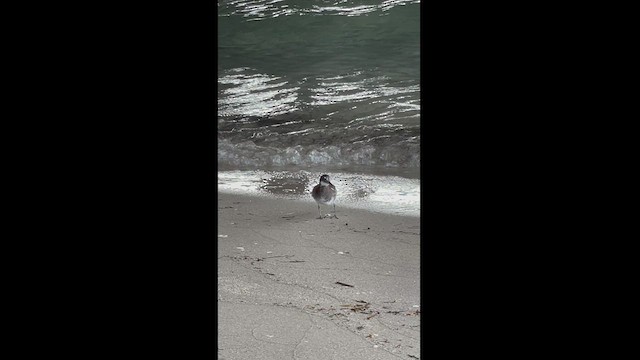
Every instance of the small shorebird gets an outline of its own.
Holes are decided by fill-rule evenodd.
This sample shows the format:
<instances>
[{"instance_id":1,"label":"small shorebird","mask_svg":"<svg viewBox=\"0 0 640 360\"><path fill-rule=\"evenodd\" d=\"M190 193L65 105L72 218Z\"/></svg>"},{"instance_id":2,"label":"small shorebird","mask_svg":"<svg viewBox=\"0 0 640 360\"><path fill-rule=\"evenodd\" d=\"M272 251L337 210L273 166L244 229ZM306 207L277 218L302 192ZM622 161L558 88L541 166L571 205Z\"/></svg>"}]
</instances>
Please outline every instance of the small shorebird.
<instances>
[{"instance_id":1,"label":"small shorebird","mask_svg":"<svg viewBox=\"0 0 640 360\"><path fill-rule=\"evenodd\" d=\"M329 175L321 175L319 184L314 187L312 191L312 196L318 204L319 215L320 214L319 218L322 219L322 215L320 209L320 204L334 205L333 206L334 211L333 216L337 219L335 208L335 200L337 192L335 187L330 181Z\"/></svg>"}]
</instances>

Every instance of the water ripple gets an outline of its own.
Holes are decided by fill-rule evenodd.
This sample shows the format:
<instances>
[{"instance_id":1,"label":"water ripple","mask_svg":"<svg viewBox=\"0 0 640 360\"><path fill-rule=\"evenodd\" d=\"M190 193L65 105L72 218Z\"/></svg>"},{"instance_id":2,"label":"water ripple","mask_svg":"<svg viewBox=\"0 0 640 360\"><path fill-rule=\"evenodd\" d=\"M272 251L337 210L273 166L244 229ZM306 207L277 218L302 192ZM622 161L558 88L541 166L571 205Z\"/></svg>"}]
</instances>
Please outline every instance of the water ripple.
<instances>
[{"instance_id":1,"label":"water ripple","mask_svg":"<svg viewBox=\"0 0 640 360\"><path fill-rule=\"evenodd\" d=\"M330 16L366 16L377 12L380 16L384 16L387 12L396 7L411 4L419 4L421 0L405 0L363 1L346 0L338 1L304 1L288 2L281 0L233 0L229 1L218 1L218 10L219 16L241 15L249 21L256 21L283 16L303 15Z\"/></svg>"}]
</instances>

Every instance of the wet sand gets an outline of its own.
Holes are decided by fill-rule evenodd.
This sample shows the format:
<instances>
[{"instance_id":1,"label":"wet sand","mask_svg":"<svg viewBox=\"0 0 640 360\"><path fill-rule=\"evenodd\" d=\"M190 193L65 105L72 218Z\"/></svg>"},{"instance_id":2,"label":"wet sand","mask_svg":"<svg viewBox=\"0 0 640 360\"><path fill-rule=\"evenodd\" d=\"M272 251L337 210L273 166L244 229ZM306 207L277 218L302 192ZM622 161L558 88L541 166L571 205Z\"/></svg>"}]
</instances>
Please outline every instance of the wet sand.
<instances>
[{"instance_id":1,"label":"wet sand","mask_svg":"<svg viewBox=\"0 0 640 360\"><path fill-rule=\"evenodd\" d=\"M420 220L416 217L397 216L337 207L337 218L319 218L315 201L299 201L218 193L218 254L217 295L218 317L218 358L223 359L411 359L420 358ZM323 206L323 213L330 209Z\"/></svg>"}]
</instances>

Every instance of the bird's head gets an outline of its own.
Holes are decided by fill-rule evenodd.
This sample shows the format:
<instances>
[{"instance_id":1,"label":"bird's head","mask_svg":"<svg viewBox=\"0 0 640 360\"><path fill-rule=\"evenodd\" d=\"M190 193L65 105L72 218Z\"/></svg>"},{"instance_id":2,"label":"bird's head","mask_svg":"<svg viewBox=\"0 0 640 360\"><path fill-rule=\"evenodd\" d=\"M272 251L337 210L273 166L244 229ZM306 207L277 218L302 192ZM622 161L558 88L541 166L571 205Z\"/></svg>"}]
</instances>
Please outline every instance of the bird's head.
<instances>
[{"instance_id":1,"label":"bird's head","mask_svg":"<svg viewBox=\"0 0 640 360\"><path fill-rule=\"evenodd\" d=\"M322 184L326 185L331 184L329 175L325 174L320 177L320 184Z\"/></svg>"}]
</instances>

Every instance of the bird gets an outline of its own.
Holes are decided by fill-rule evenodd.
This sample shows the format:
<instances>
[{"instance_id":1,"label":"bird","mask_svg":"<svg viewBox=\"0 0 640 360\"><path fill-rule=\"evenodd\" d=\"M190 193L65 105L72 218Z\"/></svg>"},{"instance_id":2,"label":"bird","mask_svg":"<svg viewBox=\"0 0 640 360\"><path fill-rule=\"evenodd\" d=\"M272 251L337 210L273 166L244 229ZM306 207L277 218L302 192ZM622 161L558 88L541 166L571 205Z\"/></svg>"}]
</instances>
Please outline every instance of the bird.
<instances>
[{"instance_id":1,"label":"bird","mask_svg":"<svg viewBox=\"0 0 640 360\"><path fill-rule=\"evenodd\" d=\"M322 219L322 215L320 209L320 204L333 205L334 212L333 213L333 217L338 218L336 214L335 207L335 200L337 193L335 186L331 183L329 175L325 174L320 177L319 184L315 186L312 191L312 195L313 199L317 202L319 214L320 214L319 219Z\"/></svg>"}]
</instances>

